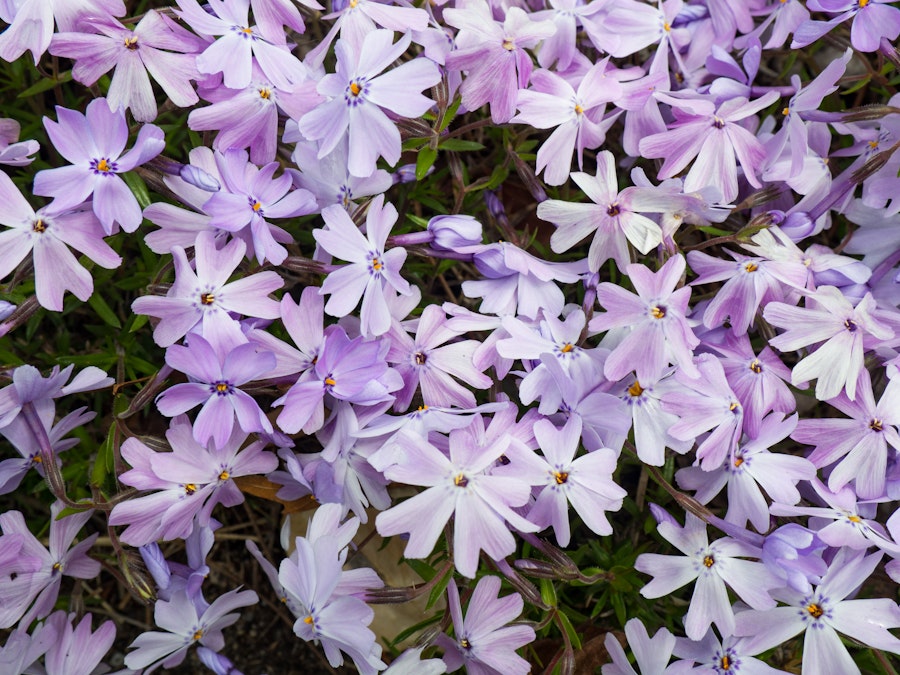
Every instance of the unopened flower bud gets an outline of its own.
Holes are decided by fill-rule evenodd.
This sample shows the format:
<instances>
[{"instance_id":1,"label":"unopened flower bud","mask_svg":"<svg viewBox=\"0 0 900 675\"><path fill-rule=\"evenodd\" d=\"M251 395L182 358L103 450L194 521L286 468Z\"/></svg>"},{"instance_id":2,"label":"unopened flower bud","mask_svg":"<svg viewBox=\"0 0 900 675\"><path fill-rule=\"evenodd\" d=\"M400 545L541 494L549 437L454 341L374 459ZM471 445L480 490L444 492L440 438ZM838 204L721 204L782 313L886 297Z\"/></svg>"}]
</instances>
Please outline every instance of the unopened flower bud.
<instances>
[{"instance_id":1,"label":"unopened flower bud","mask_svg":"<svg viewBox=\"0 0 900 675\"><path fill-rule=\"evenodd\" d=\"M472 216L464 215L446 215L432 218L427 225L427 229L434 237L431 246L436 249L453 250L462 247L482 244L482 224Z\"/></svg>"},{"instance_id":2,"label":"unopened flower bud","mask_svg":"<svg viewBox=\"0 0 900 675\"><path fill-rule=\"evenodd\" d=\"M218 192L221 188L219 181L207 172L193 165L183 165L178 174L185 182L206 192Z\"/></svg>"}]
</instances>

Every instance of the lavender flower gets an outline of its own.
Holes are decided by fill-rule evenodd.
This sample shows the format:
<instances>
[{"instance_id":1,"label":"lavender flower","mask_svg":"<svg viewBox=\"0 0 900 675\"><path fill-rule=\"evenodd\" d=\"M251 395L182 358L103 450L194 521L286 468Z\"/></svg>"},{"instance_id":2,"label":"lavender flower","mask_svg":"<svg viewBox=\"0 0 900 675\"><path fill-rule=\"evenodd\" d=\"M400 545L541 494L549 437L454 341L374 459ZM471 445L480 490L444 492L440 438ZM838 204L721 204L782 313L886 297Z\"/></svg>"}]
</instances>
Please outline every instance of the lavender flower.
<instances>
[{"instance_id":1,"label":"lavender flower","mask_svg":"<svg viewBox=\"0 0 900 675\"><path fill-rule=\"evenodd\" d=\"M116 630L114 623L110 620L103 622L96 631L91 631L92 617L90 613L83 616L73 630L72 624L76 617L74 613L67 616L65 612L59 611L51 615L46 624L56 631L57 638L51 645L45 656L45 666L47 675L80 675L84 673L92 673L109 650L115 640Z\"/></svg>"},{"instance_id":2,"label":"lavender flower","mask_svg":"<svg viewBox=\"0 0 900 675\"><path fill-rule=\"evenodd\" d=\"M391 204L385 204L383 195L379 195L371 203L366 219L366 237L362 235L343 207L335 205L325 208L322 213L328 229L315 229L313 234L320 246L328 252L352 263L330 273L319 292L331 295L324 311L333 316L343 317L350 313L362 299L360 328L364 336L381 335L388 331L391 325L391 316L385 296L389 287L400 294L407 295L411 293L410 286L398 273L406 258L406 250L399 247L384 251L385 242L397 218L396 208Z\"/></svg>"},{"instance_id":3,"label":"lavender flower","mask_svg":"<svg viewBox=\"0 0 900 675\"><path fill-rule=\"evenodd\" d=\"M516 654L515 650L535 640L534 630L528 625L506 625L521 614L524 604L521 596L517 593L499 598L501 582L498 576L485 576L478 581L464 617L456 584L452 579L448 587L448 603L452 618L455 640L442 633L435 642L446 650L443 659L447 666L447 672L453 672L463 666L473 675L492 675L500 673L511 675L526 675L532 667L526 660Z\"/></svg>"},{"instance_id":4,"label":"lavender flower","mask_svg":"<svg viewBox=\"0 0 900 675\"><path fill-rule=\"evenodd\" d=\"M37 141L29 140L18 142L21 127L16 120L7 118L0 118L0 164L11 166L25 166L31 163L35 158L27 156L36 153L40 147Z\"/></svg>"},{"instance_id":5,"label":"lavender flower","mask_svg":"<svg viewBox=\"0 0 900 675\"><path fill-rule=\"evenodd\" d=\"M127 232L133 232L141 224L141 210L136 198L118 174L127 172L159 155L165 147L164 134L158 127L148 124L142 126L134 146L123 154L129 135L129 129L122 109L112 110L107 99L99 98L90 102L85 114L57 106L58 123L44 118L45 128L55 148L72 166L40 171L35 177L34 194L55 197L60 207L74 207L92 196L92 208L107 234L112 234L117 223Z\"/></svg>"},{"instance_id":6,"label":"lavender flower","mask_svg":"<svg viewBox=\"0 0 900 675\"><path fill-rule=\"evenodd\" d=\"M156 405L162 414L171 417L184 413L202 403L202 408L195 421L193 432L196 442L206 445L211 439L221 448L231 435L235 418L243 432L272 432L273 428L256 401L238 387L254 380L259 379L275 366L275 359L271 352L260 351L256 345L250 344L239 345L223 354L217 354L213 346L198 334L189 336L188 346L172 345L166 351L166 364L186 374L195 381L172 386L157 398Z\"/></svg>"}]
</instances>

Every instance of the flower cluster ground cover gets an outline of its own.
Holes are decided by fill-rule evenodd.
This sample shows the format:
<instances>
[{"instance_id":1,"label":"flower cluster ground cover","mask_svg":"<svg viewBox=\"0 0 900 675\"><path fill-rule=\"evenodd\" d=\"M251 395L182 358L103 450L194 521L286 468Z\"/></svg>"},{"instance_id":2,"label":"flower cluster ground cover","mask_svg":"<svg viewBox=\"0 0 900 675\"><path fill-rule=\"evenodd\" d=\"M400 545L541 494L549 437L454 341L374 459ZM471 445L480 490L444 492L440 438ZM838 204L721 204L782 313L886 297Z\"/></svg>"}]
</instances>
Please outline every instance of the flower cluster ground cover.
<instances>
[{"instance_id":1,"label":"flower cluster ground cover","mask_svg":"<svg viewBox=\"0 0 900 675\"><path fill-rule=\"evenodd\" d=\"M875 0L226 0L0 0L0 670L4 675L181 672L284 674L345 667L366 675L580 673L611 675L897 675L900 664L900 203L900 3ZM375 622L376 609L410 604L401 621ZM300 643L316 651L312 661L291 662ZM415 581L390 582L401 568Z\"/></svg>"}]
</instances>

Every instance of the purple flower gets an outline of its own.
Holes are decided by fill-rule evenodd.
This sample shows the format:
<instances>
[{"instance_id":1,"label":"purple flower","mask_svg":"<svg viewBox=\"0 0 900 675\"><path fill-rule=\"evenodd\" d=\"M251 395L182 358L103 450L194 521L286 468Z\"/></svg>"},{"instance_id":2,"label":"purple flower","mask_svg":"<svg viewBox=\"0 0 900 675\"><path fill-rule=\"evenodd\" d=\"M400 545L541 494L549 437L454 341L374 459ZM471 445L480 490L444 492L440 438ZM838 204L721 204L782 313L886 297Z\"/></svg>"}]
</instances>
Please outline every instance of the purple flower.
<instances>
[{"instance_id":1,"label":"purple flower","mask_svg":"<svg viewBox=\"0 0 900 675\"><path fill-rule=\"evenodd\" d=\"M125 484L143 490L153 490L150 494L117 503L110 515L110 525L129 525L121 535L122 542L138 546L160 539L168 540L187 537L193 530L195 516L199 516L199 526L208 526L213 508L220 502L228 507L243 503L244 496L234 482L235 477L268 473L277 467L277 458L273 453L263 451L266 441L256 441L241 449L248 436L239 429L234 429L229 439L220 447L214 444L207 449L196 442L189 422L183 417L173 419L166 436L173 452L156 452L135 438L129 438L122 446L122 455L132 468L118 477Z\"/></svg>"},{"instance_id":2,"label":"purple flower","mask_svg":"<svg viewBox=\"0 0 900 675\"><path fill-rule=\"evenodd\" d=\"M686 318L691 291L689 287L676 288L685 269L684 257L678 255L669 259L658 272L654 273L643 265L635 264L627 265L625 270L637 291L637 295L609 282L601 283L597 288L597 300L607 311L594 317L589 324L591 331L599 332L628 327L630 331L613 350L605 361L604 374L609 380L616 381L635 370L638 381L657 382L668 364L677 363L687 376L695 376L697 372L692 360L694 349L700 341L693 333Z\"/></svg>"},{"instance_id":3,"label":"purple flower","mask_svg":"<svg viewBox=\"0 0 900 675\"><path fill-rule=\"evenodd\" d=\"M68 290L85 302L93 293L93 281L90 274L70 251L69 245L104 268L113 269L121 264L122 258L103 241L104 232L96 217L88 210L68 208L54 203L36 211L30 206L6 174L0 174L0 199L5 204L0 217L0 224L13 228L0 233L0 279L8 275L30 252L34 263L35 289L38 301L44 308L62 312L64 292Z\"/></svg>"},{"instance_id":4,"label":"purple flower","mask_svg":"<svg viewBox=\"0 0 900 675\"><path fill-rule=\"evenodd\" d=\"M145 296L136 299L132 304L132 310L138 314L147 314L161 319L154 329L154 339L159 346L167 347L199 325L201 333L220 348L227 344L236 345L246 341L236 320L230 317L229 312L267 319L279 317L278 303L267 296L285 283L275 271L265 271L226 283L243 258L247 247L242 240L233 240L220 249L216 249L215 236L210 230L197 234L195 248L196 271L191 267L184 249L179 246L173 248L172 253L176 276L174 284L165 297Z\"/></svg>"},{"instance_id":5,"label":"purple flower","mask_svg":"<svg viewBox=\"0 0 900 675\"><path fill-rule=\"evenodd\" d=\"M206 445L211 438L221 448L232 433L235 416L241 431L272 433L273 428L254 398L240 389L241 385L260 378L275 367L275 357L271 352L261 351L258 346L250 343L237 346L223 354L217 354L212 345L199 335L189 335L187 346L173 345L166 350L166 363L171 367L188 375L194 381L174 385L161 394L156 401L157 407L163 415L171 417L184 413L200 404L204 404L195 421L193 432L196 442Z\"/></svg>"},{"instance_id":6,"label":"purple flower","mask_svg":"<svg viewBox=\"0 0 900 675\"><path fill-rule=\"evenodd\" d=\"M509 7L503 25L494 20L489 5L483 0L471 0L461 8L448 9L443 13L446 23L460 30L456 38L457 48L446 57L446 68L467 73L461 87L462 103L468 110L474 110L489 102L493 123L500 124L509 121L514 115L518 90L526 88L533 67L530 55L525 51L556 32L556 26L550 21L533 21L525 11L518 7Z\"/></svg>"},{"instance_id":7,"label":"purple flower","mask_svg":"<svg viewBox=\"0 0 900 675\"><path fill-rule=\"evenodd\" d=\"M510 121L524 123L540 129L556 128L538 150L536 161L536 170L539 174L544 169L544 178L548 185L562 185L569 177L573 151L577 155L579 170L583 168L583 150L598 148L605 138L606 129L616 118L611 118L604 122L603 115L606 104L622 96L621 87L616 79L607 75L608 58L591 68L582 79L577 91L565 80L555 73L545 70L536 71L531 78L532 89L518 91L517 107L521 111Z\"/></svg>"},{"instance_id":8,"label":"purple flower","mask_svg":"<svg viewBox=\"0 0 900 675\"><path fill-rule=\"evenodd\" d=\"M662 628L651 638L640 619L633 618L626 623L624 632L628 643L633 653L638 671L631 665L620 643L612 633L607 633L604 644L613 663L602 665L602 675L639 675L676 675L686 675L694 672L690 662L678 662L667 666L676 645L676 638L666 628Z\"/></svg>"},{"instance_id":9,"label":"purple flower","mask_svg":"<svg viewBox=\"0 0 900 675\"><path fill-rule=\"evenodd\" d=\"M472 579L477 571L479 552L483 550L496 561L514 552L516 543L505 522L525 533L539 529L510 508L522 506L530 499L530 485L519 478L490 475L486 472L504 452L511 439L506 436L486 446L479 444L466 429L452 430L449 437L449 458L436 447L417 435L404 431L394 441L406 455L406 462L388 467L384 475L392 481L429 488L379 514L375 520L379 534L386 536L408 532L409 538L404 554L407 558L424 558L430 555L450 518L454 517L453 557L457 571ZM423 519L421 513L429 513L429 518Z\"/></svg>"},{"instance_id":10,"label":"purple flower","mask_svg":"<svg viewBox=\"0 0 900 675\"><path fill-rule=\"evenodd\" d=\"M639 459L644 463L655 466L663 466L666 458L665 452L666 446L680 453L687 452L693 444L693 439L687 441L675 439L668 431L678 420L677 416L663 409L662 400L667 393L675 390L678 385L669 373L660 380L640 380L636 378L630 382L626 379L619 384L619 397L630 407L635 445Z\"/></svg>"},{"instance_id":11,"label":"purple flower","mask_svg":"<svg viewBox=\"0 0 900 675\"><path fill-rule=\"evenodd\" d=\"M475 587L464 617L462 611L459 594L455 581L451 580L447 588L449 608L453 623L454 639L442 633L435 642L446 650L443 658L450 673L464 666L470 675L525 675L531 671L530 663L515 653L516 649L532 642L535 638L533 627L526 625L506 625L521 614L524 604L521 596L516 593L499 598L501 582L499 577L489 575L481 578Z\"/></svg>"},{"instance_id":12,"label":"purple flower","mask_svg":"<svg viewBox=\"0 0 900 675\"><path fill-rule=\"evenodd\" d=\"M267 219L284 219L313 213L316 209L316 200L309 191L301 189L291 190L292 178L288 173L282 173L276 180L272 177L281 164L272 162L259 169L248 161L247 153L243 150L229 149L223 154L217 152L216 161L225 187L213 194L203 206L203 211L210 215L209 227L236 233L250 239L257 261L261 264L267 260L280 265L287 256L287 250L276 241L291 242L291 237L287 232L269 223Z\"/></svg>"},{"instance_id":13,"label":"purple flower","mask_svg":"<svg viewBox=\"0 0 900 675\"><path fill-rule=\"evenodd\" d=\"M855 306L834 286L823 286L806 296L806 307L801 308L778 302L769 303L764 310L764 317L769 323L787 331L769 341L770 345L784 352L822 343L818 348L799 362L792 370L792 382L796 384L818 378L815 395L820 401L834 398L844 389L850 402L855 400L857 381L863 368L864 338L869 335L882 341L894 337L894 331L875 317L875 301L870 292Z\"/></svg>"},{"instance_id":14,"label":"purple flower","mask_svg":"<svg viewBox=\"0 0 900 675\"><path fill-rule=\"evenodd\" d=\"M476 405L476 399L471 390L458 383L454 378L461 380L472 388L487 389L494 381L480 372L472 363L473 352L481 344L475 340L456 341L443 346L439 346L456 337L457 333L447 328L447 317L438 305L429 305L423 311L418 321L415 339L411 338L406 331L395 324L387 335L392 344L386 359L404 379L404 388L398 392L394 407L395 412L402 412L407 409L416 390L421 387L423 403L427 406L435 406L471 408Z\"/></svg>"},{"instance_id":15,"label":"purple flower","mask_svg":"<svg viewBox=\"0 0 900 675\"><path fill-rule=\"evenodd\" d=\"M115 624L110 620L103 622L96 631L91 631L92 617L90 613L84 615L73 630L72 622L77 618L74 613L67 616L65 612L59 611L51 615L46 623L56 631L57 637L48 650L45 659L46 671L48 675L79 675L93 672L113 644L116 634Z\"/></svg>"},{"instance_id":16,"label":"purple flower","mask_svg":"<svg viewBox=\"0 0 900 675\"><path fill-rule=\"evenodd\" d=\"M199 72L209 74L222 73L225 86L231 89L242 89L248 86L252 78L252 69L255 62L268 79L280 88L290 89L292 85L307 79L308 68L288 51L283 31L267 34L248 24L249 0L215 0L209 5L211 12L205 12L195 0L175 0L180 10L175 10L176 14L201 35L222 36L195 58Z\"/></svg>"},{"instance_id":17,"label":"purple flower","mask_svg":"<svg viewBox=\"0 0 900 675\"><path fill-rule=\"evenodd\" d=\"M819 39L837 25L853 17L851 29L851 43L855 49L861 52L873 52L878 50L884 37L893 42L900 34L900 10L887 4L891 0L808 0L807 9L832 13L842 12L829 21L819 21L807 20L796 28L791 48L798 49L806 46Z\"/></svg>"},{"instance_id":18,"label":"purple flower","mask_svg":"<svg viewBox=\"0 0 900 675\"><path fill-rule=\"evenodd\" d=\"M36 66L52 41L55 20L60 32L74 31L79 21L85 17L122 16L127 12L123 0L25 0L21 2L8 3L4 2L0 9L0 18L11 25L0 37L0 58L10 62L17 60L26 51L31 51Z\"/></svg>"},{"instance_id":19,"label":"purple flower","mask_svg":"<svg viewBox=\"0 0 900 675\"><path fill-rule=\"evenodd\" d=\"M634 568L655 578L641 589L642 596L653 599L664 596L692 581L697 581L685 621L686 634L693 640L701 640L713 622L726 636L734 632L734 616L726 589L726 583L749 605L758 609L767 609L775 606L767 591L777 586L779 582L761 563L740 559L746 557L759 557L762 553L759 549L731 538L722 538L709 544L705 523L688 512L684 529L666 520L658 526L659 533L683 553L685 557L654 554L640 554Z\"/></svg>"},{"instance_id":20,"label":"purple flower","mask_svg":"<svg viewBox=\"0 0 900 675\"><path fill-rule=\"evenodd\" d=\"M410 295L412 291L407 281L402 278L399 272L406 258L406 250L400 247L385 251L384 247L391 228L397 220L397 210L391 203L385 204L383 195L379 195L371 202L366 218L366 236L362 235L343 207L333 204L321 212L328 228L314 230L313 235L320 246L329 253L351 263L330 273L323 284L320 293L331 295L324 310L332 316L342 317L352 312L362 299L360 330L364 336L383 335L391 328L391 316L386 296L390 289L403 295Z\"/></svg>"},{"instance_id":21,"label":"purple flower","mask_svg":"<svg viewBox=\"0 0 900 675\"><path fill-rule=\"evenodd\" d=\"M862 369L857 387L857 397L851 401L843 391L828 403L853 419L802 419L791 437L798 442L817 446L808 459L818 468L833 466L828 479L829 490L836 491L852 481L858 495L865 499L875 499L884 496L889 444L893 449L892 456L900 447L900 435L897 430L900 419L900 380L890 380L879 402L875 404L870 375L866 369Z\"/></svg>"},{"instance_id":22,"label":"purple flower","mask_svg":"<svg viewBox=\"0 0 900 675\"><path fill-rule=\"evenodd\" d=\"M691 193L713 185L719 190L724 202L731 202L738 194L736 159L740 164L747 180L754 188L762 187L756 175L766 157L762 144L740 122L773 103L778 97L777 92L770 92L753 102L741 97L732 98L718 105L712 100L697 97L683 98L657 93L659 99L673 106L676 117L675 123L665 132L648 136L640 140L641 155L650 158L664 158L664 163L659 173L659 178L669 178L679 173L696 157L695 162L685 177L684 190Z\"/></svg>"},{"instance_id":23,"label":"purple flower","mask_svg":"<svg viewBox=\"0 0 900 675\"><path fill-rule=\"evenodd\" d=\"M667 192L654 188L642 188L632 187L619 191L613 154L605 150L598 154L596 178L582 172L573 172L572 179L594 203L590 204L574 203L552 199L539 203L537 216L553 223L558 228L551 237L551 248L558 253L567 251L593 232L593 237L588 255L588 263L591 271L596 272L610 258L615 260L620 270L624 271L631 259L628 243L632 244L640 253L646 254L662 242L662 233L658 224L636 211L659 212L671 209L673 198Z\"/></svg>"},{"instance_id":24,"label":"purple flower","mask_svg":"<svg viewBox=\"0 0 900 675\"><path fill-rule=\"evenodd\" d=\"M820 555L827 546L817 538L815 533L795 523L789 523L778 528L767 535L763 544L763 562L775 575L784 580L785 584L796 591L806 594L812 591L811 583L821 583L822 576L827 572L828 566Z\"/></svg>"},{"instance_id":25,"label":"purple flower","mask_svg":"<svg viewBox=\"0 0 900 675\"><path fill-rule=\"evenodd\" d=\"M57 106L58 123L44 117L44 126L55 148L72 165L38 172L34 182L34 194L56 198L60 207L77 206L92 196L92 208L107 234L112 234L116 222L127 232L133 232L141 223L141 209L134 195L118 174L127 172L159 155L165 147L164 135L161 129L151 124L142 125L133 148L122 155L130 134L123 110L112 111L106 99L98 98L90 102L85 114Z\"/></svg>"},{"instance_id":26,"label":"purple flower","mask_svg":"<svg viewBox=\"0 0 900 675\"><path fill-rule=\"evenodd\" d=\"M217 651L224 647L225 642L222 630L236 622L240 616L232 610L258 603L258 595L252 591L232 590L219 597L201 613L184 592L176 593L170 601L157 600L154 612L155 624L167 632L148 631L141 634L129 646L136 649L125 656L125 665L129 668L149 673L159 667L172 668L182 663L190 647L196 643Z\"/></svg>"},{"instance_id":27,"label":"purple flower","mask_svg":"<svg viewBox=\"0 0 900 675\"><path fill-rule=\"evenodd\" d=\"M31 163L35 158L27 156L38 151L40 147L38 141L30 140L18 142L20 131L20 125L16 120L8 118L0 118L0 164L11 166L25 166Z\"/></svg>"},{"instance_id":28,"label":"purple flower","mask_svg":"<svg viewBox=\"0 0 900 675\"><path fill-rule=\"evenodd\" d=\"M734 635L747 636L744 644L748 652L757 653L783 643L800 633L804 633L803 673L807 675L858 675L861 671L840 640L838 632L873 648L900 654L900 640L890 633L888 629L900 627L900 609L894 600L887 598L846 600L854 591L872 575L882 556L881 552L866 556L865 552L843 548L838 551L820 585L813 592L804 594L791 589L783 589L772 593L776 598L785 602L786 606L740 612L736 618Z\"/></svg>"},{"instance_id":29,"label":"purple flower","mask_svg":"<svg viewBox=\"0 0 900 675\"><path fill-rule=\"evenodd\" d=\"M742 433L744 413L742 406L726 380L721 363L712 355L704 354L694 359L699 376L691 377L690 373L680 370L676 371L675 380L682 386L681 390L674 389L666 394L662 400L664 411L680 416L680 420L669 428L668 433L678 440L692 441L705 431L713 431L700 444L696 452L701 468L706 471L717 470L736 449Z\"/></svg>"},{"instance_id":30,"label":"purple flower","mask_svg":"<svg viewBox=\"0 0 900 675\"><path fill-rule=\"evenodd\" d=\"M320 140L318 158L325 157L346 135L349 140L348 170L352 176L364 177L371 176L375 170L378 157L382 157L392 166L400 160L401 138L395 123L385 114L384 109L402 117L418 118L433 105L433 101L419 93L440 81L440 72L436 64L426 58L415 58L382 75L378 74L407 51L411 38L408 34L393 44L393 31L377 29L367 33L358 49L343 38L336 46L337 72L324 77L319 83L318 93L331 98L299 119L299 129L308 140Z\"/></svg>"},{"instance_id":31,"label":"purple flower","mask_svg":"<svg viewBox=\"0 0 900 675\"><path fill-rule=\"evenodd\" d=\"M402 381L398 375L389 370L385 358L390 345L385 341L367 341L361 336L351 340L340 326L328 332L315 360L314 367L291 387L285 395L274 402L273 406L285 406L277 418L277 423L285 433L294 434L303 429L307 434L317 430L324 424L324 400L326 396L363 405L370 405L392 400L391 392L401 387Z\"/></svg>"},{"instance_id":32,"label":"purple flower","mask_svg":"<svg viewBox=\"0 0 900 675\"><path fill-rule=\"evenodd\" d=\"M580 417L572 416L562 429L557 429L548 419L540 420L534 424L534 434L544 455L543 488L528 513L528 519L543 528L552 524L559 546L568 546L570 539L568 507L570 503L588 528L600 535L612 535L612 528L605 515L605 511L616 511L621 507L626 491L612 481L612 475L616 468L616 454L608 448L597 449L576 459L575 455L580 445L582 423Z\"/></svg>"},{"instance_id":33,"label":"purple flower","mask_svg":"<svg viewBox=\"0 0 900 675\"><path fill-rule=\"evenodd\" d=\"M768 502L761 492L763 488L772 500L784 504L797 504L800 500L800 494L796 487L797 481L814 478L817 470L808 459L787 454L770 452L769 448L782 441L793 431L797 423L797 415L784 419L782 414L773 413L763 420L756 436L740 445L725 461L720 469L707 471L700 467L687 467L679 470L676 476L680 488L696 491L695 498L702 504L708 503L727 485L728 506L725 521L744 527L749 520L757 531L766 532L770 525Z\"/></svg>"},{"instance_id":34,"label":"purple flower","mask_svg":"<svg viewBox=\"0 0 900 675\"><path fill-rule=\"evenodd\" d=\"M108 93L108 102L112 109L125 108L130 110L137 121L150 122L157 116L157 107L148 72L160 85L168 98L178 107L189 107L199 100L189 81L198 78L193 52L202 48L203 42L162 14L150 9L132 31L115 22L89 19L82 22L80 31L56 33L50 46L51 54L73 59L75 64L72 70L73 78L87 86L93 85L104 74L115 67ZM98 33L85 32L88 27Z\"/></svg>"},{"instance_id":35,"label":"purple flower","mask_svg":"<svg viewBox=\"0 0 900 675\"><path fill-rule=\"evenodd\" d=\"M33 403L40 416L48 407L53 408L52 400L69 394L95 390L112 385L114 380L97 367L89 366L82 370L66 385L74 369L72 364L60 370L59 366L54 366L48 378L43 378L37 369L30 365L24 365L12 370L12 384L0 390L0 428L7 426L18 416L25 404Z\"/></svg>"},{"instance_id":36,"label":"purple flower","mask_svg":"<svg viewBox=\"0 0 900 675\"><path fill-rule=\"evenodd\" d=\"M20 573L13 579L7 578L4 583L3 602L0 606L0 628L9 628L22 618L24 626L49 614L56 603L63 576L85 579L95 578L100 573L100 563L87 556L87 552L96 540L98 534L91 535L72 547L73 539L91 517L93 511L89 510L59 518L63 508L61 502L55 502L51 508L49 550L37 540L27 527L23 515L17 511L8 511L0 515L0 527L4 535L21 535L23 539L21 557L33 557L39 561L39 567L32 572Z\"/></svg>"}]
</instances>

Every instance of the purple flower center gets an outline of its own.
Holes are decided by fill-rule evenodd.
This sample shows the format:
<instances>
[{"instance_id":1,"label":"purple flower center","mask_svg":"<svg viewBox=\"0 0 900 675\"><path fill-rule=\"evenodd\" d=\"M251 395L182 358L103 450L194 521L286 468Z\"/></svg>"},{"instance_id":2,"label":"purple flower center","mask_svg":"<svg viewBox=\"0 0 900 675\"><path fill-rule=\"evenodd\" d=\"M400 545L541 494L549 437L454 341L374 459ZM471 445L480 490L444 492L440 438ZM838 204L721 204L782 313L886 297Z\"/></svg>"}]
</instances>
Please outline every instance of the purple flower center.
<instances>
[{"instance_id":1,"label":"purple flower center","mask_svg":"<svg viewBox=\"0 0 900 675\"><path fill-rule=\"evenodd\" d=\"M355 107L362 104L365 100L365 98L369 91L369 86L365 77L360 77L352 79L346 88L344 96L345 100L348 106Z\"/></svg>"},{"instance_id":2,"label":"purple flower center","mask_svg":"<svg viewBox=\"0 0 900 675\"><path fill-rule=\"evenodd\" d=\"M620 208L617 202L609 205L606 212L609 217L614 217L618 216L621 212Z\"/></svg>"},{"instance_id":3,"label":"purple flower center","mask_svg":"<svg viewBox=\"0 0 900 675\"><path fill-rule=\"evenodd\" d=\"M822 618L830 619L832 614L831 610L828 605L828 599L824 597L817 597L814 595L804 599L799 609L799 613L804 622L808 622L812 623L813 627L820 628L823 624Z\"/></svg>"},{"instance_id":4,"label":"purple flower center","mask_svg":"<svg viewBox=\"0 0 900 675\"><path fill-rule=\"evenodd\" d=\"M729 648L722 651L716 651L715 656L716 663L712 666L718 674L725 673L738 672L740 669L740 660L736 658L733 649Z\"/></svg>"},{"instance_id":5,"label":"purple flower center","mask_svg":"<svg viewBox=\"0 0 900 675\"><path fill-rule=\"evenodd\" d=\"M248 201L249 205L253 212L263 218L265 214L263 208L263 204L253 196L249 196Z\"/></svg>"},{"instance_id":6,"label":"purple flower center","mask_svg":"<svg viewBox=\"0 0 900 675\"><path fill-rule=\"evenodd\" d=\"M243 27L235 25L231 27L231 31L239 34L239 36L245 39L255 40L257 39L252 28L248 27Z\"/></svg>"},{"instance_id":7,"label":"purple flower center","mask_svg":"<svg viewBox=\"0 0 900 675\"><path fill-rule=\"evenodd\" d=\"M754 359L749 365L749 369L756 374L760 374L763 370L761 362L757 359Z\"/></svg>"},{"instance_id":8,"label":"purple flower center","mask_svg":"<svg viewBox=\"0 0 900 675\"><path fill-rule=\"evenodd\" d=\"M138 40L137 36L132 35L126 38L123 43L125 48L131 51L135 51L139 49Z\"/></svg>"},{"instance_id":9,"label":"purple flower center","mask_svg":"<svg viewBox=\"0 0 900 675\"><path fill-rule=\"evenodd\" d=\"M107 158L101 158L99 159L92 159L90 163L90 168L94 173L96 175L110 175L116 173L118 169L117 164Z\"/></svg>"},{"instance_id":10,"label":"purple flower center","mask_svg":"<svg viewBox=\"0 0 900 675\"><path fill-rule=\"evenodd\" d=\"M42 219L38 218L32 223L32 231L36 233L41 234L47 229L47 225Z\"/></svg>"},{"instance_id":11,"label":"purple flower center","mask_svg":"<svg viewBox=\"0 0 900 675\"><path fill-rule=\"evenodd\" d=\"M229 382L225 381L218 381L210 385L210 392L219 396L225 396L233 394L234 390L233 386Z\"/></svg>"},{"instance_id":12,"label":"purple flower center","mask_svg":"<svg viewBox=\"0 0 900 675\"><path fill-rule=\"evenodd\" d=\"M844 321L844 326L848 331L852 333L856 331L858 327L856 323L852 319L848 319Z\"/></svg>"},{"instance_id":13,"label":"purple flower center","mask_svg":"<svg viewBox=\"0 0 900 675\"><path fill-rule=\"evenodd\" d=\"M349 205L353 197L352 191L349 187L345 185L341 185L338 194L338 199L341 204L346 207Z\"/></svg>"},{"instance_id":14,"label":"purple flower center","mask_svg":"<svg viewBox=\"0 0 900 675\"><path fill-rule=\"evenodd\" d=\"M368 254L369 263L368 268L371 275L379 276L383 273L384 265L382 261L382 256L383 254L378 251L373 251Z\"/></svg>"},{"instance_id":15,"label":"purple flower center","mask_svg":"<svg viewBox=\"0 0 900 675\"><path fill-rule=\"evenodd\" d=\"M725 124L725 122L720 118L716 116L715 115L712 126L715 128L720 129L724 128Z\"/></svg>"},{"instance_id":16,"label":"purple flower center","mask_svg":"<svg viewBox=\"0 0 900 675\"><path fill-rule=\"evenodd\" d=\"M427 356L424 352L419 351L414 354L414 361L416 365L420 366L425 365L427 360Z\"/></svg>"},{"instance_id":17,"label":"purple flower center","mask_svg":"<svg viewBox=\"0 0 900 675\"><path fill-rule=\"evenodd\" d=\"M666 314L666 307L661 305L656 305L651 307L649 312L651 317L658 320L665 318Z\"/></svg>"}]
</instances>

